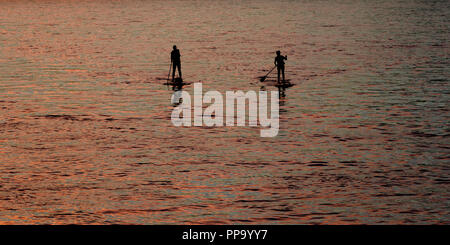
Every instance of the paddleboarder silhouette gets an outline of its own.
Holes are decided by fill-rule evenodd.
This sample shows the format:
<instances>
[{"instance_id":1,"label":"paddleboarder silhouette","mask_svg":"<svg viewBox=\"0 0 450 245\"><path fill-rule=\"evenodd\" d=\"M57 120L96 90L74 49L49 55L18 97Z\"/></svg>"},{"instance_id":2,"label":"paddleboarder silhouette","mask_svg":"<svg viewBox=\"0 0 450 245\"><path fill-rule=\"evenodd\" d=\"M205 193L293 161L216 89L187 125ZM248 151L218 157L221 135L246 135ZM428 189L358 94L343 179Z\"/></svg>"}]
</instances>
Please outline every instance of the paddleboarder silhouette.
<instances>
[{"instance_id":1,"label":"paddleboarder silhouette","mask_svg":"<svg viewBox=\"0 0 450 245\"><path fill-rule=\"evenodd\" d=\"M177 48L175 44L171 53L171 61L173 69L172 72L172 82L176 81L175 80L175 72L178 67L178 72L180 81L182 81L181 62L180 56L181 58L180 50L178 49Z\"/></svg>"},{"instance_id":2,"label":"paddleboarder silhouette","mask_svg":"<svg viewBox=\"0 0 450 245\"><path fill-rule=\"evenodd\" d=\"M285 81L285 64L284 60L287 60L287 54L286 56L282 56L280 50L276 51L277 56L275 57L274 64L276 65L278 73L277 80L278 83L280 83L280 73L282 73L282 78L284 83Z\"/></svg>"}]
</instances>

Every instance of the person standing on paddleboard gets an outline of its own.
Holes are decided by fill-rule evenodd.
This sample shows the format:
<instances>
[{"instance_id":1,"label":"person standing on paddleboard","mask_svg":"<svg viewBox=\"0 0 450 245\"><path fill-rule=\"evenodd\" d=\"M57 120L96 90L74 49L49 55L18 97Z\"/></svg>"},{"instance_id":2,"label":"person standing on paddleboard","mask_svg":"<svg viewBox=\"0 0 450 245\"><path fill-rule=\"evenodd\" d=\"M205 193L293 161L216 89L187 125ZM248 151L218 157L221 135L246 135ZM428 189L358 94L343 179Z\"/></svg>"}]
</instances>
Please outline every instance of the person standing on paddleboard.
<instances>
[{"instance_id":1,"label":"person standing on paddleboard","mask_svg":"<svg viewBox=\"0 0 450 245\"><path fill-rule=\"evenodd\" d=\"M171 53L171 61L173 69L172 74L172 82L174 82L175 78L175 72L178 67L178 70L179 78L182 79L181 64L181 60L180 58L181 56L179 48L178 50L175 44Z\"/></svg>"},{"instance_id":2,"label":"person standing on paddleboard","mask_svg":"<svg viewBox=\"0 0 450 245\"><path fill-rule=\"evenodd\" d=\"M287 60L287 54L286 56L282 56L280 50L276 51L277 56L275 58L274 63L277 67L278 75L277 82L280 83L280 71L282 74L283 83L285 80L285 64L284 60Z\"/></svg>"}]
</instances>

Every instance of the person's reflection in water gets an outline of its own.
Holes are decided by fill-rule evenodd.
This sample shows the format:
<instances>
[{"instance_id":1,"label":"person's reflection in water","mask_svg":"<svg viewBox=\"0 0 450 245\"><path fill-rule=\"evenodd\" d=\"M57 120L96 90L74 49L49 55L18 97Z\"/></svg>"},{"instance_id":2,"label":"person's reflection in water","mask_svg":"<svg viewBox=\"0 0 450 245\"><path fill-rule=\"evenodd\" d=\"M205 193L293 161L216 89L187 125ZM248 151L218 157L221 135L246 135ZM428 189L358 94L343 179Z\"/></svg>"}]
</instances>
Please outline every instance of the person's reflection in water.
<instances>
[{"instance_id":1,"label":"person's reflection in water","mask_svg":"<svg viewBox=\"0 0 450 245\"><path fill-rule=\"evenodd\" d=\"M172 104L175 108L183 103L182 92L183 86L186 85L181 79L182 78L176 78L174 82L172 84L172 89L174 92L172 99Z\"/></svg>"},{"instance_id":2,"label":"person's reflection in water","mask_svg":"<svg viewBox=\"0 0 450 245\"><path fill-rule=\"evenodd\" d=\"M278 88L279 106L284 106L286 101L286 87L282 85L278 85L280 86L275 86ZM260 91L268 91L266 87L265 86L261 86L260 89ZM285 112L287 111L283 108L280 108L280 112Z\"/></svg>"},{"instance_id":3,"label":"person's reflection in water","mask_svg":"<svg viewBox=\"0 0 450 245\"><path fill-rule=\"evenodd\" d=\"M280 106L284 106L286 101L286 88L283 86L276 86L278 87L279 97L279 104ZM284 109L280 109L280 112L284 112L285 111Z\"/></svg>"},{"instance_id":4,"label":"person's reflection in water","mask_svg":"<svg viewBox=\"0 0 450 245\"><path fill-rule=\"evenodd\" d=\"M181 64L181 56L179 48L178 50L175 44L171 53L171 60L173 69L172 72L172 82L174 82L175 78L175 72L178 67L178 70L179 78L182 79Z\"/></svg>"},{"instance_id":5,"label":"person's reflection in water","mask_svg":"<svg viewBox=\"0 0 450 245\"><path fill-rule=\"evenodd\" d=\"M182 104L183 102L183 100L181 90L177 90L173 93L172 97L171 102L174 107L176 107Z\"/></svg>"},{"instance_id":6,"label":"person's reflection in water","mask_svg":"<svg viewBox=\"0 0 450 245\"><path fill-rule=\"evenodd\" d=\"M285 81L285 64L284 60L287 60L287 54L286 56L282 56L280 50L276 51L277 56L275 58L274 63L277 67L277 71L278 73L277 78L277 82L280 83L280 73L282 73L283 84Z\"/></svg>"},{"instance_id":7,"label":"person's reflection in water","mask_svg":"<svg viewBox=\"0 0 450 245\"><path fill-rule=\"evenodd\" d=\"M184 85L183 80L182 82L181 78L177 78L177 80L176 78L172 85L172 90L175 91L181 91Z\"/></svg>"}]
</instances>

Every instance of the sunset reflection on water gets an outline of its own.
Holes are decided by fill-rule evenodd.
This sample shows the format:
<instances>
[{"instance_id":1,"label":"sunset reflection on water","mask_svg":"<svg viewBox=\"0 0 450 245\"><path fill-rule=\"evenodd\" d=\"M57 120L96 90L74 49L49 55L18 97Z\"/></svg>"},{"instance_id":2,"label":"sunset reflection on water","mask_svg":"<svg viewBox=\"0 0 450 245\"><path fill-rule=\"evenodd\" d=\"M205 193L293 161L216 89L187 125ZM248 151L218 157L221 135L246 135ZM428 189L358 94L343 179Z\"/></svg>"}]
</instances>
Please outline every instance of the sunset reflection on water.
<instances>
[{"instance_id":1,"label":"sunset reflection on water","mask_svg":"<svg viewBox=\"0 0 450 245\"><path fill-rule=\"evenodd\" d=\"M449 49L448 30L449 10L447 1L319 1L207 1L129 1L1 1L0 7L0 224L378 224L422 224L449 223L449 181ZM192 83L202 81L204 91L255 90L276 88L259 82L257 77L265 74L272 66L276 49L288 55L286 66L287 76L296 85L286 90L280 106L280 131L276 138L260 138L259 127L174 127L170 120L172 91L163 84L169 69L169 53L174 43L181 49L184 79ZM182 88L192 94L193 85Z\"/></svg>"}]
</instances>

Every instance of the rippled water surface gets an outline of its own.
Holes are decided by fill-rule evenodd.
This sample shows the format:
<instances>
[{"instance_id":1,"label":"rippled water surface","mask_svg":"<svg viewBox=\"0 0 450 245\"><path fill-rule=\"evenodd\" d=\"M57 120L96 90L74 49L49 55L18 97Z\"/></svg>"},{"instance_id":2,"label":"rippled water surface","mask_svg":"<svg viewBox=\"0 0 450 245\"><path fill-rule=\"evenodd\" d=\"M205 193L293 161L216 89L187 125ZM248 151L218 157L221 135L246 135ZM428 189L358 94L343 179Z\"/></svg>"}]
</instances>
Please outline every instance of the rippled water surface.
<instances>
[{"instance_id":1,"label":"rippled water surface","mask_svg":"<svg viewBox=\"0 0 450 245\"><path fill-rule=\"evenodd\" d=\"M0 224L253 224L403 224L449 223L450 128L449 123L449 33L450 5L448 1L182 1L19 1L0 1ZM258 81L257 76L264 75L273 65L274 51L279 49L288 56L286 71L294 86L286 90L280 102L280 132L276 138L260 138L260 127L174 127L170 120L172 91L163 84L169 68L169 53L174 43L181 49L183 74L188 82L202 81L204 91L253 90L273 90L272 86ZM192 94L193 85L182 88Z\"/></svg>"}]
</instances>

